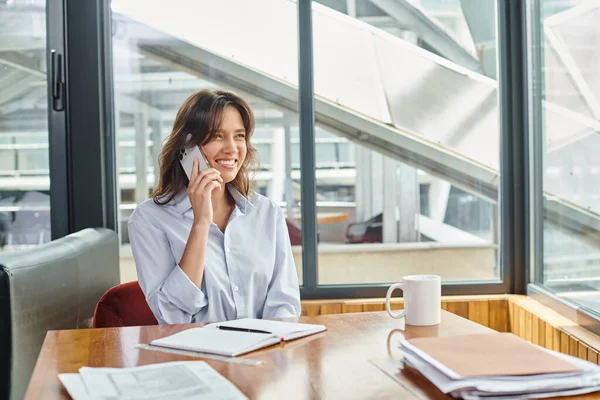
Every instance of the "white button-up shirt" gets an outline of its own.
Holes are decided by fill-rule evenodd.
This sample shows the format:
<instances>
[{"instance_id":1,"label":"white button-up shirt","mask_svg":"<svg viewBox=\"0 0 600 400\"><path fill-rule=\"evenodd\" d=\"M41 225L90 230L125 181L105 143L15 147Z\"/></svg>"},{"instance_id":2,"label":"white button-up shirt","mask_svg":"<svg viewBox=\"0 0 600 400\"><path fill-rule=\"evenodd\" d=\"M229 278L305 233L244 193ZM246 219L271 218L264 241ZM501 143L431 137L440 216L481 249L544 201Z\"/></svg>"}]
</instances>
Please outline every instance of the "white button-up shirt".
<instances>
[{"instance_id":1,"label":"white button-up shirt","mask_svg":"<svg viewBox=\"0 0 600 400\"><path fill-rule=\"evenodd\" d=\"M210 322L246 318L272 318L300 316L299 284L285 219L281 208L268 198L255 193L247 199L231 186L227 186L236 203L224 233L214 223L210 224L203 276L200 289L193 283L178 265L182 257L193 222L193 211L185 189L166 205L157 205L149 198L136 208L129 219L128 230L139 282L149 306L159 323L166 324L197 322Z\"/></svg>"}]
</instances>

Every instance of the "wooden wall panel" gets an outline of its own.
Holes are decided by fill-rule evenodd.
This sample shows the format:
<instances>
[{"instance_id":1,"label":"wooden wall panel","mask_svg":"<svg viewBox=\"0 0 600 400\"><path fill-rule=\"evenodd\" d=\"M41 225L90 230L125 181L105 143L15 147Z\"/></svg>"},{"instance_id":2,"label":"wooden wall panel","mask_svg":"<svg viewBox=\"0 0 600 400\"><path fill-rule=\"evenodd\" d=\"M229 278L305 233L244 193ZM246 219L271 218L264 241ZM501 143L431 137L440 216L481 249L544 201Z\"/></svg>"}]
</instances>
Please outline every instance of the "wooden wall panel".
<instances>
[{"instance_id":1,"label":"wooden wall panel","mask_svg":"<svg viewBox=\"0 0 600 400\"><path fill-rule=\"evenodd\" d=\"M348 313L363 312L363 304L359 303L347 303L343 304L342 305L342 313Z\"/></svg>"},{"instance_id":2,"label":"wooden wall panel","mask_svg":"<svg viewBox=\"0 0 600 400\"><path fill-rule=\"evenodd\" d=\"M489 307L489 327L496 330L500 332L510 332L509 327L510 325L509 320L508 299L492 299L488 301Z\"/></svg>"},{"instance_id":3,"label":"wooden wall panel","mask_svg":"<svg viewBox=\"0 0 600 400\"><path fill-rule=\"evenodd\" d=\"M541 344L539 342L539 321L538 317L530 313L531 317L531 334L530 341L535 344L537 345Z\"/></svg>"},{"instance_id":4,"label":"wooden wall panel","mask_svg":"<svg viewBox=\"0 0 600 400\"><path fill-rule=\"evenodd\" d=\"M529 310L525 310L525 318L523 318L524 322L524 339L530 342L532 342L533 334L533 321L532 314Z\"/></svg>"},{"instance_id":5,"label":"wooden wall panel","mask_svg":"<svg viewBox=\"0 0 600 400\"><path fill-rule=\"evenodd\" d=\"M521 311L522 309L515 304L513 308L513 325L511 325L511 329L512 333L520 337L521 337L521 330L520 317Z\"/></svg>"},{"instance_id":6,"label":"wooden wall panel","mask_svg":"<svg viewBox=\"0 0 600 400\"><path fill-rule=\"evenodd\" d=\"M587 360L594 363L598 364L599 360L599 354L597 350L592 348L588 348L587 351Z\"/></svg>"},{"instance_id":7,"label":"wooden wall panel","mask_svg":"<svg viewBox=\"0 0 600 400\"><path fill-rule=\"evenodd\" d=\"M569 353L572 357L573 356L577 357L579 353L579 341L575 338L571 336L569 336ZM562 336L561 339L562 341Z\"/></svg>"},{"instance_id":8,"label":"wooden wall panel","mask_svg":"<svg viewBox=\"0 0 600 400\"><path fill-rule=\"evenodd\" d=\"M545 331L546 325L545 321L541 318L538 318L536 315L536 319L538 324L538 340L537 344L543 347L547 346L546 345L546 336Z\"/></svg>"},{"instance_id":9,"label":"wooden wall panel","mask_svg":"<svg viewBox=\"0 0 600 400\"><path fill-rule=\"evenodd\" d=\"M363 305L363 311L366 312L381 311L385 311L386 309L385 302L380 302L382 303L374 303L368 304L368 303Z\"/></svg>"},{"instance_id":10,"label":"wooden wall panel","mask_svg":"<svg viewBox=\"0 0 600 400\"><path fill-rule=\"evenodd\" d=\"M466 301L449 301L447 311L451 312L464 318L469 318L469 313L468 302Z\"/></svg>"},{"instance_id":11,"label":"wooden wall panel","mask_svg":"<svg viewBox=\"0 0 600 400\"><path fill-rule=\"evenodd\" d=\"M327 303L321 305L321 315L334 314L338 314L342 313L342 303ZM363 309L364 311L364 306Z\"/></svg>"},{"instance_id":12,"label":"wooden wall panel","mask_svg":"<svg viewBox=\"0 0 600 400\"><path fill-rule=\"evenodd\" d=\"M319 304L303 304L302 307L302 315L309 316L316 316L321 314L321 305Z\"/></svg>"},{"instance_id":13,"label":"wooden wall panel","mask_svg":"<svg viewBox=\"0 0 600 400\"><path fill-rule=\"evenodd\" d=\"M472 321L480 324L484 326L489 327L490 323L490 318L489 301L486 300L467 302L468 311L467 309L467 318Z\"/></svg>"},{"instance_id":14,"label":"wooden wall panel","mask_svg":"<svg viewBox=\"0 0 600 400\"><path fill-rule=\"evenodd\" d=\"M553 342L554 344L553 336L554 330L551 324L545 322L545 347L552 350L553 348Z\"/></svg>"},{"instance_id":15,"label":"wooden wall panel","mask_svg":"<svg viewBox=\"0 0 600 400\"><path fill-rule=\"evenodd\" d=\"M579 342L578 345L578 352L577 356L582 359L587 360L588 346L581 342Z\"/></svg>"},{"instance_id":16,"label":"wooden wall panel","mask_svg":"<svg viewBox=\"0 0 600 400\"><path fill-rule=\"evenodd\" d=\"M569 341L569 336L568 334L564 332L560 332L558 336L559 336L559 351L565 354L569 354L569 348L570 350Z\"/></svg>"},{"instance_id":17,"label":"wooden wall panel","mask_svg":"<svg viewBox=\"0 0 600 400\"><path fill-rule=\"evenodd\" d=\"M508 306L509 321L508 326L508 331L514 333L516 332L515 315L515 309L516 307L513 301L509 301Z\"/></svg>"},{"instance_id":18,"label":"wooden wall panel","mask_svg":"<svg viewBox=\"0 0 600 400\"><path fill-rule=\"evenodd\" d=\"M561 352L561 332L558 330L553 326L552 325L553 335L553 343L552 350ZM568 345L567 347L567 353L568 351Z\"/></svg>"}]
</instances>

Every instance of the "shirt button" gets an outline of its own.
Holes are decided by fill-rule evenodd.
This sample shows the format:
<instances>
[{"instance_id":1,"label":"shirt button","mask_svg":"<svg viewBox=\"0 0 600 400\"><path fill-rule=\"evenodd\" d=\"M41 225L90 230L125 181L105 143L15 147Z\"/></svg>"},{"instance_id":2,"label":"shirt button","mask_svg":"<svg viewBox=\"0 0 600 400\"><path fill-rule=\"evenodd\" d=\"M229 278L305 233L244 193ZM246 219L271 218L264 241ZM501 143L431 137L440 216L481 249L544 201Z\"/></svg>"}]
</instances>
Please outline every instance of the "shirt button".
<instances>
[{"instance_id":1,"label":"shirt button","mask_svg":"<svg viewBox=\"0 0 600 400\"><path fill-rule=\"evenodd\" d=\"M231 253L231 252L230 248L226 248L226 253Z\"/></svg>"},{"instance_id":2,"label":"shirt button","mask_svg":"<svg viewBox=\"0 0 600 400\"><path fill-rule=\"evenodd\" d=\"M234 291L238 291L239 289L240 288L236 285L233 287Z\"/></svg>"}]
</instances>

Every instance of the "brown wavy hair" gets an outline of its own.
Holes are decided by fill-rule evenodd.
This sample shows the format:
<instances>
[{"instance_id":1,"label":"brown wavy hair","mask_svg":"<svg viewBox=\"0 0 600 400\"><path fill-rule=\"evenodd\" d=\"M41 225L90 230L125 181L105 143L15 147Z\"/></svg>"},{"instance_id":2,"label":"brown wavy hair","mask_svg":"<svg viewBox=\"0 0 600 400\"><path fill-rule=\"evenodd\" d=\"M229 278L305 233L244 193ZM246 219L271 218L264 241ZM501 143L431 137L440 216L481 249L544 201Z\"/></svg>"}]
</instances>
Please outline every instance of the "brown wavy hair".
<instances>
[{"instance_id":1,"label":"brown wavy hair","mask_svg":"<svg viewBox=\"0 0 600 400\"><path fill-rule=\"evenodd\" d=\"M196 92L187 98L180 108L175 119L172 131L162 148L159 159L160 171L160 177L159 182L152 194L153 199L156 204L163 205L167 204L181 191L187 187L189 181L179 161L179 152L182 148L194 145L201 146L211 141L215 136L222 122L225 108L229 106L235 107L240 114L246 131L246 140L247 152L243 163L235 178L230 184L244 196L248 197L251 191L251 180L250 173L255 173L258 166L258 151L251 145L250 141L255 125L254 115L248 103L236 94L228 91L206 89ZM191 134L190 142L186 142L188 134Z\"/></svg>"}]
</instances>

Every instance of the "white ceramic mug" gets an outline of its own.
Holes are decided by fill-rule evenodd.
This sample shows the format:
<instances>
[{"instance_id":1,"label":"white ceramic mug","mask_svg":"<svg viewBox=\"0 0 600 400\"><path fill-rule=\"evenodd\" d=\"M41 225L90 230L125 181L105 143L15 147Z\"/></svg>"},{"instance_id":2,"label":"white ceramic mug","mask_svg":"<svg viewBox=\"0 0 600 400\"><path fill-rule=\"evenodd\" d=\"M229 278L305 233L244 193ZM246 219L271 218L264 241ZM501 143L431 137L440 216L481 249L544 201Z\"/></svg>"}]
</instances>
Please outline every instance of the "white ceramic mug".
<instances>
[{"instance_id":1,"label":"white ceramic mug","mask_svg":"<svg viewBox=\"0 0 600 400\"><path fill-rule=\"evenodd\" d=\"M434 275L412 275L404 277L402 282L394 284L388 289L386 297L386 309L392 318L400 318L405 317L405 322L407 325L420 326L428 326L440 324L441 314L441 280L440 276ZM398 313L394 313L390 308L390 301L392 293L395 289L400 289L403 291L404 303L404 309Z\"/></svg>"}]
</instances>

